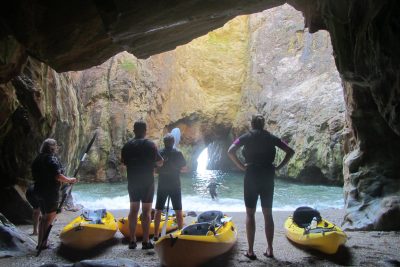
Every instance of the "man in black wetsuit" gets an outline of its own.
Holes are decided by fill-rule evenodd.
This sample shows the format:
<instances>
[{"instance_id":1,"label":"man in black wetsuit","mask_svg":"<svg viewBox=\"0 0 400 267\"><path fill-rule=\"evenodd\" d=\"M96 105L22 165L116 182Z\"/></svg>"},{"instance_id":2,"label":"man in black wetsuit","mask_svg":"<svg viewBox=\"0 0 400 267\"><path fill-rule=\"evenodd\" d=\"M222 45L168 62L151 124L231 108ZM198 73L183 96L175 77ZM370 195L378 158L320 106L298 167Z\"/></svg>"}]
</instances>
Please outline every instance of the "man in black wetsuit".
<instances>
[{"instance_id":1,"label":"man in black wetsuit","mask_svg":"<svg viewBox=\"0 0 400 267\"><path fill-rule=\"evenodd\" d=\"M180 173L182 168L186 165L186 161L182 153L173 147L175 140L173 135L167 134L164 138L164 142L165 148L160 151L160 153L164 160L163 166L158 169L159 177L158 185L155 217L154 224L154 241L158 240L159 232L159 227L161 219L161 214L168 196L170 197L174 211L175 211L178 227L181 230L183 226L182 204L181 193Z\"/></svg>"},{"instance_id":2,"label":"man in black wetsuit","mask_svg":"<svg viewBox=\"0 0 400 267\"><path fill-rule=\"evenodd\" d=\"M255 234L255 215L258 198L260 195L262 211L264 216L265 226L265 232L268 246L264 255L268 257L273 257L273 249L274 223L272 215L272 207L274 187L274 178L275 170L281 169L290 159L294 154L294 150L279 138L264 129L265 119L260 115L254 115L251 121L251 131L241 136L235 140L228 150L228 155L239 169L245 171L244 186L244 198L246 209L246 228L248 244L249 248L245 256L253 260L257 258L253 250ZM286 153L281 163L275 167L273 164L275 158L276 150L275 146L281 149ZM236 153L240 146L244 146L243 153L245 160L245 165L238 158Z\"/></svg>"},{"instance_id":3,"label":"man in black wetsuit","mask_svg":"<svg viewBox=\"0 0 400 267\"><path fill-rule=\"evenodd\" d=\"M72 184L76 182L77 178L69 178L64 175L64 169L57 156L59 148L57 144L56 140L48 138L44 141L41 146L39 155L34 160L31 167L34 180L34 195L38 198L40 210L42 215L39 223L38 244L38 248L42 245L42 249L48 248L47 240L44 240L45 234L55 218L59 200L61 183L63 182Z\"/></svg>"},{"instance_id":4,"label":"man in black wetsuit","mask_svg":"<svg viewBox=\"0 0 400 267\"><path fill-rule=\"evenodd\" d=\"M155 144L151 141L145 138L147 130L146 122L138 121L134 123L134 131L135 137L127 142L123 147L121 153L121 160L127 167L128 189L130 201L130 212L128 217L130 232L130 238L129 249L136 249L136 237L135 233L140 205L142 201L142 226L143 230L142 249L150 249L155 248L149 239L149 231L151 220L151 215L154 190L154 167L162 165L163 160Z\"/></svg>"}]
</instances>

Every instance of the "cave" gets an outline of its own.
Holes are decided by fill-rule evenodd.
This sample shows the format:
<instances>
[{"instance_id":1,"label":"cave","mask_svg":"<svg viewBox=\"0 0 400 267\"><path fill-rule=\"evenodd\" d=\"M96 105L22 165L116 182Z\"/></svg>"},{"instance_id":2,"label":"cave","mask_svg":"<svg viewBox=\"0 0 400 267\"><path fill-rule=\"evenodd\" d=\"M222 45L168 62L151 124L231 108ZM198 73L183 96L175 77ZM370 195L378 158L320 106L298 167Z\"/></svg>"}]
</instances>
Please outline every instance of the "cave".
<instances>
[{"instance_id":1,"label":"cave","mask_svg":"<svg viewBox=\"0 0 400 267\"><path fill-rule=\"evenodd\" d=\"M125 69L135 69L138 63L132 60L124 62L117 54L126 50L140 60L173 49L222 26L236 16L259 12L287 3L303 13L305 26L310 34L323 30L329 32L336 66L341 78L345 103L345 116L348 133L344 136L343 181L346 215L343 222L347 229L380 230L400 230L400 222L394 219L400 216L400 168L398 162L400 151L400 54L399 42L400 37L399 2L394 0L378 1L292 0L288 1L268 0L250 2L241 0L211 2L185 1L172 2L158 1L136 2L118 1L71 1L59 3L35 1L17 0L3 3L0 13L0 92L1 162L0 166L1 212L10 214L15 206L22 207L18 200L19 189L29 178L29 164L43 138L50 135L63 138L64 146L69 149L63 153L70 169L76 168L78 155L89 139L88 134L96 130L95 125L81 125L78 107L93 110L93 117L101 124L112 124L122 120L121 116L113 116L109 120L87 96L84 89L90 88L97 77L96 71L83 71L79 86L83 89L76 98L66 98L75 85L70 83L74 72L92 68L102 69L111 75L118 60ZM86 169L87 176L95 178L101 171L116 179L123 170L115 168L118 144L110 144L106 147L95 144L96 150L109 149L108 159L92 158ZM154 114L164 99L149 99L153 88L151 80L135 98L152 103L152 108L142 113ZM118 94L112 90L114 85L106 81L103 85L106 90L99 92L99 96L124 100L133 98L126 90ZM105 141L118 136L122 142L129 138L128 128L119 128L101 136ZM204 134L206 144L199 143L197 150L219 140L218 136ZM216 125L207 125L207 119L198 119L193 129L211 129ZM218 135L227 137L230 126L220 122ZM52 93L41 95L39 88L53 88ZM100 162L109 167L98 171L94 165ZM116 102L109 110L120 110L125 108ZM168 127L187 124L185 122L175 120ZM187 114L185 120L193 120L193 114ZM17 222L24 219L16 217L12 221ZM328 126L335 127L335 120ZM61 72L73 72L67 76ZM157 122L149 121L150 127ZM4 202L13 200L4 207ZM327 125L321 125L321 129L326 129ZM159 135L151 138L161 139Z\"/></svg>"}]
</instances>

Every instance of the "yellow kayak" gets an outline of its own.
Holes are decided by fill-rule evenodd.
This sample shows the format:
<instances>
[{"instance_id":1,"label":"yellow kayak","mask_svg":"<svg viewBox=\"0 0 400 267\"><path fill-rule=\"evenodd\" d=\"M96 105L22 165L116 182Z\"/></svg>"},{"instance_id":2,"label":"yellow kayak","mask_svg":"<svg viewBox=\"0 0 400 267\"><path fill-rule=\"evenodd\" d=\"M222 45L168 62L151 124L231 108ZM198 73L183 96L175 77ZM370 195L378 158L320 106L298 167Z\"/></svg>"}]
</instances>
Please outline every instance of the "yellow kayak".
<instances>
[{"instance_id":1,"label":"yellow kayak","mask_svg":"<svg viewBox=\"0 0 400 267\"><path fill-rule=\"evenodd\" d=\"M285 229L287 238L296 243L300 245L312 248L318 250L327 254L335 254L340 246L346 242L347 238L346 234L337 226L326 220L322 219L318 222L314 228L306 227L304 228L297 225L293 220L293 216L289 216L284 224Z\"/></svg>"},{"instance_id":2,"label":"yellow kayak","mask_svg":"<svg viewBox=\"0 0 400 267\"><path fill-rule=\"evenodd\" d=\"M155 250L161 260L161 264L164 266L169 266L178 267L183 266L187 267L194 266L198 266L209 261L210 260L229 251L235 244L237 237L237 231L235 226L230 217L226 217L220 212L221 216L215 220L215 216L211 216L211 220L201 220L185 227L183 229L161 237L155 244ZM216 210L203 213L203 215L211 212L215 214ZM200 218L202 214L198 217Z\"/></svg>"},{"instance_id":3,"label":"yellow kayak","mask_svg":"<svg viewBox=\"0 0 400 267\"><path fill-rule=\"evenodd\" d=\"M129 222L127 217L122 217L124 218L121 218L117 221L119 230L124 236L125 237L129 239L130 235ZM167 229L166 227L167 232L169 232L177 229L178 227L175 216L169 216L167 222ZM140 239L141 238L143 237L143 231L140 217L138 217L138 219L136 229L136 237ZM150 224L149 234L150 236L154 235L154 220L152 220ZM165 215L162 215L159 229L159 233L161 233L161 230L165 222Z\"/></svg>"},{"instance_id":4,"label":"yellow kayak","mask_svg":"<svg viewBox=\"0 0 400 267\"><path fill-rule=\"evenodd\" d=\"M76 249L90 249L103 242L113 238L117 230L118 230L116 221L113 215L109 212L104 209L103 210L85 211L78 217L73 220L63 228L60 237L62 244L63 244Z\"/></svg>"}]
</instances>

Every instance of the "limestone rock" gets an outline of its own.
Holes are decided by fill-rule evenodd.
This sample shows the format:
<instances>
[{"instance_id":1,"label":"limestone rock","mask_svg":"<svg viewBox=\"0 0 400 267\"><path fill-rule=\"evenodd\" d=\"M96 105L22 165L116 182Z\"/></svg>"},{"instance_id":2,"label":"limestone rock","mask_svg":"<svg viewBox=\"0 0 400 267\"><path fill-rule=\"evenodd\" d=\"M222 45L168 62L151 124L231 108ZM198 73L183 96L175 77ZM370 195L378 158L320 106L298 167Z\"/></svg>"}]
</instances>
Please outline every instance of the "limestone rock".
<instances>
[{"instance_id":1,"label":"limestone rock","mask_svg":"<svg viewBox=\"0 0 400 267\"><path fill-rule=\"evenodd\" d=\"M296 152L295 156L279 175L296 178L305 182L321 183L339 183L343 180L342 171L343 145L344 141L343 134L345 128L344 103L340 78L331 55L332 49L328 32L309 33L304 28L301 14L290 6L285 5L280 7L255 14L250 16L249 69L243 86L240 110L235 123L236 132L241 133L248 127L251 116L256 113L262 113L266 119L266 127L274 134L286 141ZM278 160L282 160L282 155L278 154Z\"/></svg>"}]
</instances>

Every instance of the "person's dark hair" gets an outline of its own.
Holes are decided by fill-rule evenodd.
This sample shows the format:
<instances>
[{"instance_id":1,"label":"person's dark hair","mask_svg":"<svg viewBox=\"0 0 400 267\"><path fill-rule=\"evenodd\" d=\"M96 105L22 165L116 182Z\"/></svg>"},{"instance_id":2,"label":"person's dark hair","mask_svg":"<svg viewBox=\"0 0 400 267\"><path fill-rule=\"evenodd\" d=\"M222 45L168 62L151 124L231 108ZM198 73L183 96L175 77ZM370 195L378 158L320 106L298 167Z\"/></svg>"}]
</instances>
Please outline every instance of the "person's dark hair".
<instances>
[{"instance_id":1,"label":"person's dark hair","mask_svg":"<svg viewBox=\"0 0 400 267\"><path fill-rule=\"evenodd\" d=\"M262 115L258 114L254 115L253 114L251 121L251 125L253 129L260 130L264 129L265 121L264 117Z\"/></svg>"},{"instance_id":2,"label":"person's dark hair","mask_svg":"<svg viewBox=\"0 0 400 267\"><path fill-rule=\"evenodd\" d=\"M55 139L47 138L49 139L44 140L40 148L40 153L43 153L54 154L56 149L57 143Z\"/></svg>"},{"instance_id":3,"label":"person's dark hair","mask_svg":"<svg viewBox=\"0 0 400 267\"><path fill-rule=\"evenodd\" d=\"M147 129L146 123L143 121L138 121L134 123L134 130L133 128L135 135L144 135Z\"/></svg>"},{"instance_id":4,"label":"person's dark hair","mask_svg":"<svg viewBox=\"0 0 400 267\"><path fill-rule=\"evenodd\" d=\"M165 147L171 148L171 146L172 148L175 142L175 139L173 135L172 134L169 134L165 135L163 139Z\"/></svg>"}]
</instances>

